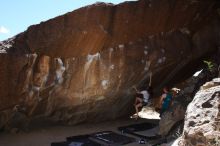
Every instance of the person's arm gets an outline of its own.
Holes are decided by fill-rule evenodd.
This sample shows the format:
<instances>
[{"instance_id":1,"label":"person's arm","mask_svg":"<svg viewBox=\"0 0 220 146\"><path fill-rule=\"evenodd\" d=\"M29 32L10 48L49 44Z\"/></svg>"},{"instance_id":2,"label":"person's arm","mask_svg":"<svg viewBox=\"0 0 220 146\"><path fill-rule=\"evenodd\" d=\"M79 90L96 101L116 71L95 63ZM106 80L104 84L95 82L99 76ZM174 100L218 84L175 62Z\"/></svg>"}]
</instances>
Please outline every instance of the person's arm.
<instances>
[{"instance_id":1,"label":"person's arm","mask_svg":"<svg viewBox=\"0 0 220 146\"><path fill-rule=\"evenodd\" d=\"M139 92L135 86L133 86L133 89L138 93L140 93L140 90Z\"/></svg>"},{"instance_id":2,"label":"person's arm","mask_svg":"<svg viewBox=\"0 0 220 146\"><path fill-rule=\"evenodd\" d=\"M165 99L166 95L167 94L162 94L161 97L160 103L162 104L164 99Z\"/></svg>"},{"instance_id":3,"label":"person's arm","mask_svg":"<svg viewBox=\"0 0 220 146\"><path fill-rule=\"evenodd\" d=\"M152 81L152 72L150 72L150 76L149 87L151 87Z\"/></svg>"}]
</instances>

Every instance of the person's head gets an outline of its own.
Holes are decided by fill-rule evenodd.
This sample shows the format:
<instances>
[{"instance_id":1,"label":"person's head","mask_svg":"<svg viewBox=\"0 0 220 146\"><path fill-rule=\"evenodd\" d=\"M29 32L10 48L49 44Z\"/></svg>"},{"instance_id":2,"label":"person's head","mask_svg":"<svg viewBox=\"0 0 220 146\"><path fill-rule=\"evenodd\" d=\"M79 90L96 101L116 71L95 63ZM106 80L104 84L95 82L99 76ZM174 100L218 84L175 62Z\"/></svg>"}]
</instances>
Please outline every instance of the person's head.
<instances>
[{"instance_id":1,"label":"person's head","mask_svg":"<svg viewBox=\"0 0 220 146\"><path fill-rule=\"evenodd\" d=\"M145 90L147 89L143 86L138 89L141 91Z\"/></svg>"},{"instance_id":2,"label":"person's head","mask_svg":"<svg viewBox=\"0 0 220 146\"><path fill-rule=\"evenodd\" d=\"M145 89L146 90L151 90L153 88L151 86L147 86L146 84Z\"/></svg>"},{"instance_id":3,"label":"person's head","mask_svg":"<svg viewBox=\"0 0 220 146\"><path fill-rule=\"evenodd\" d=\"M164 87L163 90L164 93L168 93L169 91L167 87Z\"/></svg>"},{"instance_id":4,"label":"person's head","mask_svg":"<svg viewBox=\"0 0 220 146\"><path fill-rule=\"evenodd\" d=\"M140 89L143 90L147 90L147 91L151 88L149 86L145 85Z\"/></svg>"},{"instance_id":5,"label":"person's head","mask_svg":"<svg viewBox=\"0 0 220 146\"><path fill-rule=\"evenodd\" d=\"M151 97L153 96L153 87L151 86L147 86L147 90Z\"/></svg>"}]
</instances>

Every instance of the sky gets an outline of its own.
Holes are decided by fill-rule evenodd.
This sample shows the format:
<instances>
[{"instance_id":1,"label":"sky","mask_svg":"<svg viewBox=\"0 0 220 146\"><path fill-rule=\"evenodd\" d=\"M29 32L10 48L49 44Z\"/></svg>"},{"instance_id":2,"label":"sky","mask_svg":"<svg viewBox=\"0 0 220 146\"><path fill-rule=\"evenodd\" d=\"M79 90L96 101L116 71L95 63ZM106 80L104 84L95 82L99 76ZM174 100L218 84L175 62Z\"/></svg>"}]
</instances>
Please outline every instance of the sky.
<instances>
[{"instance_id":1,"label":"sky","mask_svg":"<svg viewBox=\"0 0 220 146\"><path fill-rule=\"evenodd\" d=\"M0 5L0 41L2 41L15 35L26 30L29 26L34 24L38 24L42 21L46 21L47 20L74 10L84 6L92 4L97 2L104 2L117 4L126 1L136 1L134 0L1 0Z\"/></svg>"}]
</instances>

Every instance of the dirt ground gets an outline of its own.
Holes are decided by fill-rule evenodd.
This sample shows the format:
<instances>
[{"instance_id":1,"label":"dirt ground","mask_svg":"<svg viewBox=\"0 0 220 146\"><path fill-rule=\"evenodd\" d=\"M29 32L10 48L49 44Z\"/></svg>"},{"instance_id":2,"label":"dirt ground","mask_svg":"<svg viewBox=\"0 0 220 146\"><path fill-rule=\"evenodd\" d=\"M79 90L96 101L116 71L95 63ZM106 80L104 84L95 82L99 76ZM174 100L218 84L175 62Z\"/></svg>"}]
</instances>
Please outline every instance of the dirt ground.
<instances>
[{"instance_id":1,"label":"dirt ground","mask_svg":"<svg viewBox=\"0 0 220 146\"><path fill-rule=\"evenodd\" d=\"M128 119L122 119L118 120L99 123L93 124L88 124L90 123L73 126L53 126L39 127L28 132L15 134L7 133L0 133L0 146L50 146L51 142L56 142L65 141L65 138L71 136L82 134L87 134L102 131L109 130L114 131L120 133L117 129L117 127L129 125L129 124L140 123L146 121L147 121L155 123L155 120L139 119L138 120L132 119L126 118ZM136 146L141 145L136 142L131 144L125 145L128 146ZM141 139L136 137L137 141Z\"/></svg>"}]
</instances>

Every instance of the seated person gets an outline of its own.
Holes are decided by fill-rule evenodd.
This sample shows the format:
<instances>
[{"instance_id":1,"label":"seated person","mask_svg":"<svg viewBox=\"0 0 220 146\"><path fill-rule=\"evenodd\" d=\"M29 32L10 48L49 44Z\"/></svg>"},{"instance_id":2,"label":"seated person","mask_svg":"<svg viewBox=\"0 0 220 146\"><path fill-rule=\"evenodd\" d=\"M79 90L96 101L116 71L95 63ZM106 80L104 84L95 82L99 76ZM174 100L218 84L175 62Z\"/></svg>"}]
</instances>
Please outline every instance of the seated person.
<instances>
[{"instance_id":1,"label":"seated person","mask_svg":"<svg viewBox=\"0 0 220 146\"><path fill-rule=\"evenodd\" d=\"M160 102L162 106L161 105L160 116L169 108L169 107L171 103L172 97L172 93L170 93L168 88L166 87L164 87L163 90L164 93L161 95L161 101Z\"/></svg>"},{"instance_id":2,"label":"seated person","mask_svg":"<svg viewBox=\"0 0 220 146\"><path fill-rule=\"evenodd\" d=\"M137 94L136 95L135 103L134 104L136 112L137 113L133 116L136 118L138 118L138 116L139 108L143 108L142 107L147 105L148 103L149 96L150 96L148 91L146 90L138 91L135 86L134 89L135 89Z\"/></svg>"}]
</instances>

